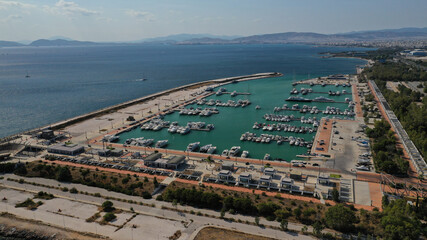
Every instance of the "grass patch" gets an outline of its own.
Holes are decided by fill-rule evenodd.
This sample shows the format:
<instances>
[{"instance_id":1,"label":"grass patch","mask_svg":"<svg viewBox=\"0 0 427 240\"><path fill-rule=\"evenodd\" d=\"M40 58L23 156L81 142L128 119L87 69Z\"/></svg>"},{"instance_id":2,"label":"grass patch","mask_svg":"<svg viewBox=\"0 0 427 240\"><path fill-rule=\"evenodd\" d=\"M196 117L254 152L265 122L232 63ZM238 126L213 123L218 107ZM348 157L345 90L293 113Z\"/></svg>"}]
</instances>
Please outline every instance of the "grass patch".
<instances>
[{"instance_id":1,"label":"grass patch","mask_svg":"<svg viewBox=\"0 0 427 240\"><path fill-rule=\"evenodd\" d=\"M341 175L339 174L330 174L330 177L333 178L341 178Z\"/></svg>"}]
</instances>

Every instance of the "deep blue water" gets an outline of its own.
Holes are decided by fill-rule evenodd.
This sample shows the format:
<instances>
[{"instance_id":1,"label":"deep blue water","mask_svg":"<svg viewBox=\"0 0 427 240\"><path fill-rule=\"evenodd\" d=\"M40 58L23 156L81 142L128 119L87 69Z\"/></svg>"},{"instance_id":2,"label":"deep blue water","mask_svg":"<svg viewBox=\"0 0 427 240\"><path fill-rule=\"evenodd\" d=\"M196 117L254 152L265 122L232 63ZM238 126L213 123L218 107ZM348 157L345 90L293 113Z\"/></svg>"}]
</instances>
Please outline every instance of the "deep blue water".
<instances>
[{"instance_id":1,"label":"deep blue water","mask_svg":"<svg viewBox=\"0 0 427 240\"><path fill-rule=\"evenodd\" d=\"M340 73L354 73L356 65L364 64L364 61L356 59L333 58L325 59L319 57L318 52L333 51L361 50L357 48L321 47L302 45L199 45L195 46L177 45L151 45L147 46L60 47L0 48L0 137L45 125L160 91L190 83L212 79L263 72L280 72L298 79L309 76L314 77ZM136 81L143 77L148 81ZM27 71L31 78L25 78Z\"/></svg>"}]
</instances>

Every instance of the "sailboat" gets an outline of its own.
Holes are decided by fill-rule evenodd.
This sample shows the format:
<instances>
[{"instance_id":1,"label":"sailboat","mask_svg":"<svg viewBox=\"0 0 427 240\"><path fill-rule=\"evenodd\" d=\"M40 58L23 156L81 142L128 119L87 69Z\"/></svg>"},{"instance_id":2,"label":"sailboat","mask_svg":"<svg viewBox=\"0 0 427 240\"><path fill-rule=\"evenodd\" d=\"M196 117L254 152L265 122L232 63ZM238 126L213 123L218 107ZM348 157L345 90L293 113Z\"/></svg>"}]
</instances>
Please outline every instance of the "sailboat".
<instances>
[{"instance_id":1,"label":"sailboat","mask_svg":"<svg viewBox=\"0 0 427 240\"><path fill-rule=\"evenodd\" d=\"M28 71L26 71L26 75L25 78L30 78L30 74L29 76Z\"/></svg>"}]
</instances>

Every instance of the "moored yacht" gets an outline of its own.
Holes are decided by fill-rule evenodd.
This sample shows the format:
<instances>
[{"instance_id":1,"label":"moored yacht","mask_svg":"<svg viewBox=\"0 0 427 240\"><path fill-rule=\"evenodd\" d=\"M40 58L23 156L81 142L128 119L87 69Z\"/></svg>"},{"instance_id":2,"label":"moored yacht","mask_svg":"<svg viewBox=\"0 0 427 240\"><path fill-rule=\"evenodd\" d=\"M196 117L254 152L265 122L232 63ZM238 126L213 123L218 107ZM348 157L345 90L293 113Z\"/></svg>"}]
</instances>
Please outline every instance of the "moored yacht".
<instances>
[{"instance_id":1,"label":"moored yacht","mask_svg":"<svg viewBox=\"0 0 427 240\"><path fill-rule=\"evenodd\" d=\"M156 148L162 148L167 146L168 144L168 140L159 140L155 145Z\"/></svg>"},{"instance_id":2,"label":"moored yacht","mask_svg":"<svg viewBox=\"0 0 427 240\"><path fill-rule=\"evenodd\" d=\"M231 156L237 156L240 152L241 147L239 146L234 146L230 149L229 154Z\"/></svg>"},{"instance_id":3,"label":"moored yacht","mask_svg":"<svg viewBox=\"0 0 427 240\"><path fill-rule=\"evenodd\" d=\"M193 142L195 143L190 143L187 147L186 151L193 152L197 150L200 146L200 142Z\"/></svg>"},{"instance_id":4,"label":"moored yacht","mask_svg":"<svg viewBox=\"0 0 427 240\"><path fill-rule=\"evenodd\" d=\"M241 157L243 158L247 158L249 154L249 152L245 150L244 152L243 150Z\"/></svg>"}]
</instances>

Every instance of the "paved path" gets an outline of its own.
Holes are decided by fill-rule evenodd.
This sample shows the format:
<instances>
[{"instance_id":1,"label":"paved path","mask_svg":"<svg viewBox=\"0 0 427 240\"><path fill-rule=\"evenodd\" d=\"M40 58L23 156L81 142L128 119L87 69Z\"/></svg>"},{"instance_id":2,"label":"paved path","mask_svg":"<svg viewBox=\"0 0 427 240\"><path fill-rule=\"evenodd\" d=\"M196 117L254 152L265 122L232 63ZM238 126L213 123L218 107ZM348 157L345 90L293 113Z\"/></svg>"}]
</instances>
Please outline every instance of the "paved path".
<instances>
[{"instance_id":1,"label":"paved path","mask_svg":"<svg viewBox=\"0 0 427 240\"><path fill-rule=\"evenodd\" d=\"M355 203L358 204L370 206L371 204L370 192L370 188L368 182L358 181L354 181L354 187L355 199Z\"/></svg>"}]
</instances>

